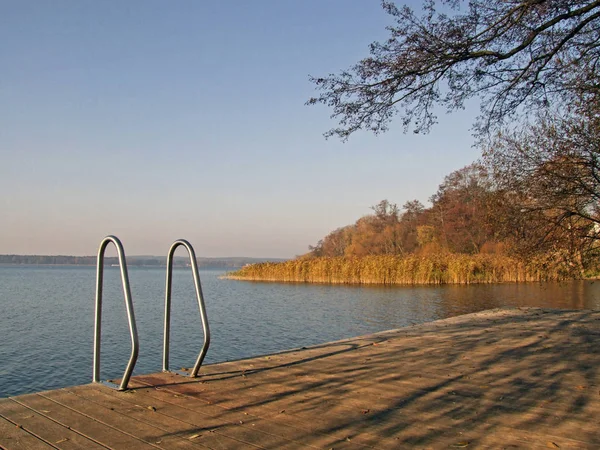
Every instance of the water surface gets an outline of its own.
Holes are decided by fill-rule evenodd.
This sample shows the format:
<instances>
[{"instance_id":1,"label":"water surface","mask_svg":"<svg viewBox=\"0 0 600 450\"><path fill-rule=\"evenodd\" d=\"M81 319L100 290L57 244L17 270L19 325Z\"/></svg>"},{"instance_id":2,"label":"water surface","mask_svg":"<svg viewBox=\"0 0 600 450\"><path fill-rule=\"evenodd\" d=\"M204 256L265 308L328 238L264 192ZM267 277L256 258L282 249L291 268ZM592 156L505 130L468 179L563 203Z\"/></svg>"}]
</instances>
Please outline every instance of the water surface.
<instances>
[{"instance_id":1,"label":"water surface","mask_svg":"<svg viewBox=\"0 0 600 450\"><path fill-rule=\"evenodd\" d=\"M534 306L570 309L600 309L600 282L582 281L554 284L517 284L431 287L389 287L262 283L220 279L221 271L201 271L201 276L211 329L211 345L205 362L210 363L261 355L454 316L503 306ZM94 308L95 268L72 266L0 266L0 397L87 383L91 382ZM129 271L140 342L140 354L134 374L157 372L161 369L164 296L164 269L131 267ZM191 274L188 270L176 269L174 273L170 360L172 368L192 367L202 344L202 334ZM105 283L101 375L103 379L116 378L123 374L131 349L118 268L108 267L105 272Z\"/></svg>"}]
</instances>

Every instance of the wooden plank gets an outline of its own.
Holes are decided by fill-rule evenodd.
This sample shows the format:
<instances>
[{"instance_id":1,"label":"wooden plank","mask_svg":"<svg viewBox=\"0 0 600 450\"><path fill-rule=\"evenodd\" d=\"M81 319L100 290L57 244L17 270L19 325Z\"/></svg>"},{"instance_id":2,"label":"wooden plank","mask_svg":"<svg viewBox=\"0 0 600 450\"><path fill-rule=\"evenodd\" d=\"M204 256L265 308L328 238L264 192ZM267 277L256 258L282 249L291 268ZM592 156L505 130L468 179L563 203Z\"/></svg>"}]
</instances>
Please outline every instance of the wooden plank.
<instances>
[{"instance_id":1,"label":"wooden plank","mask_svg":"<svg viewBox=\"0 0 600 450\"><path fill-rule=\"evenodd\" d=\"M364 445L365 441L364 436L360 436L348 430L332 428L330 422L320 420L320 414L311 415L304 417L294 414L294 407L288 402L284 401L276 407L271 406L265 409L262 403L269 404L263 397L249 397L245 400L256 401L256 405L249 405L245 403L240 407L232 406L236 410L244 411L252 417L266 417L270 419L269 425L276 427L283 425L297 429L301 434L320 435L317 439L307 442L312 445L322 445L328 449L335 444L335 449L339 446L353 448ZM150 395L161 395L169 401L176 402L180 405L192 409L200 408L205 410L205 402L199 402L193 397L194 393L189 391L191 382L161 388ZM386 442L386 437L376 436L370 436L369 442L376 440L380 443ZM355 410L350 412L361 417L361 413ZM398 444L394 439L391 443L393 448ZM327 403L322 401L321 406L327 407ZM350 416L344 413L346 419ZM363 433L369 435L368 430ZM211 405L215 408L220 407Z\"/></svg>"},{"instance_id":2,"label":"wooden plank","mask_svg":"<svg viewBox=\"0 0 600 450\"><path fill-rule=\"evenodd\" d=\"M61 405L38 394L30 394L13 398L13 400L62 425L70 427L74 431L102 444L107 447L124 449L141 450L156 448L157 446L146 443L130 434L121 432L118 428L112 427L104 423L87 416L76 410Z\"/></svg>"},{"instance_id":3,"label":"wooden plank","mask_svg":"<svg viewBox=\"0 0 600 450\"><path fill-rule=\"evenodd\" d=\"M285 411L268 411L264 414L257 415L249 413L247 409L229 410L201 402L192 397L180 394L167 388L156 389L150 387L143 390L144 395L177 405L188 410L211 414L211 415L224 414L233 420L242 420L246 424L259 427L263 431L282 435L290 439L299 440L305 445L321 448L346 448L350 449L363 448L364 446L360 439L348 440L348 433L342 431L334 432L326 427L322 427L327 433L323 433L313 426L315 421L311 418L310 423L303 423L302 419L285 414ZM136 388L136 394L140 392ZM380 438L380 442L386 440Z\"/></svg>"},{"instance_id":4,"label":"wooden plank","mask_svg":"<svg viewBox=\"0 0 600 450\"><path fill-rule=\"evenodd\" d=\"M308 436L304 429L281 422L270 420L243 412L228 410L171 392L167 389L146 388L133 390L131 394L122 397L135 404L140 404L144 407L150 405L162 413L196 425L237 439L260 443L271 448L281 448L285 447L296 448L310 447L315 448L331 448L335 442L341 448L360 448L359 444L351 444L345 441L341 443L330 436L314 434ZM270 436L267 441L265 434ZM106 393L110 395L119 395L111 393ZM136 384L135 379L131 383Z\"/></svg>"},{"instance_id":5,"label":"wooden plank","mask_svg":"<svg viewBox=\"0 0 600 450\"><path fill-rule=\"evenodd\" d=\"M74 409L95 421L105 424L119 431L130 435L150 445L171 449L192 449L204 446L198 440L189 438L195 434L194 430L176 421L168 420L162 416L162 426L160 421L155 421L151 425L148 420L140 421L142 414L149 418L154 411L147 410L143 411L139 408L130 408L126 410L117 411L112 407L108 407L81 397L65 389L40 394L45 398L65 407Z\"/></svg>"},{"instance_id":6,"label":"wooden plank","mask_svg":"<svg viewBox=\"0 0 600 450\"><path fill-rule=\"evenodd\" d=\"M99 387L95 393L87 390L81 394L87 397L96 399L101 398L117 407L130 408L132 404L143 410L150 411L156 410L154 416L159 415L179 420L188 424L200 432L212 431L214 433L230 437L239 441L259 445L266 448L305 448L311 445L306 439L305 435L299 430L275 424L271 424L263 419L206 405L201 405L197 409L188 409L158 398L136 390L130 395L125 395ZM210 412L202 411L206 406L210 407ZM118 406L114 401L119 401Z\"/></svg>"},{"instance_id":7,"label":"wooden plank","mask_svg":"<svg viewBox=\"0 0 600 450\"><path fill-rule=\"evenodd\" d=\"M360 414L354 411L352 416L346 409L333 408L323 403L324 410L303 415L288 411L276 416L271 416L271 423L279 422L302 429L304 434L314 435L316 432L327 438L322 439L332 446L345 445L361 446L366 445L384 448L397 448L399 441L417 444L426 437L428 433L416 432L410 427L415 423L414 417L394 417L393 423L397 430L391 430L385 427L381 430L377 428L377 420L374 424L369 416ZM499 445L510 443L528 448L535 448L535 442L541 442L545 436L533 433L516 433L512 429L504 427L502 431L502 436L511 436L495 441L490 438L486 438L486 442L494 442ZM457 428L454 423L442 424L433 420L435 427L427 427L433 429L439 440L443 438L450 442L459 442L466 430ZM203 408L202 404L184 395L179 395L174 399L181 405L185 405L191 408ZM557 441L569 444L570 448L587 448L581 442L563 439ZM162 388L159 392L168 399L174 391ZM419 424L423 426L429 423L423 417L419 417ZM177 389L181 385L177 385L173 387ZM242 409L250 411L247 407Z\"/></svg>"},{"instance_id":8,"label":"wooden plank","mask_svg":"<svg viewBox=\"0 0 600 450\"><path fill-rule=\"evenodd\" d=\"M261 383L257 382L249 385L243 381L239 384L246 386L242 387L237 387L231 383L226 383L207 380L203 385L190 383L188 380L174 378L168 381L164 380L159 381L166 386L170 383L177 385L169 388L184 395L190 395L205 401L209 401L222 407L231 408L244 408L257 414L257 410L252 408L259 408L264 409L266 404L273 409L277 409L285 406L286 402L282 400L280 403L269 401L264 401L265 398L270 398L278 396L283 398L295 395L293 389L289 389L289 383L280 380L284 378L270 376L268 384L263 384L264 388L262 393L256 392L261 390ZM429 382L434 381L443 382L439 385L450 388L464 381L468 377L460 370L464 370L464 362L457 358L457 373L453 374L443 373L447 371L447 367L437 361L440 355L444 355L453 348L449 346L444 339L429 339L433 341L443 341L445 347L440 351L420 351L419 356L421 369L428 366L429 363L442 367L442 369L438 369L438 373L432 377L430 373L426 380ZM335 385L331 379L321 383L323 376L322 370L314 377L318 380L318 384L314 386L295 386L299 391L304 390L310 390L312 397L306 398L305 394L304 402L313 398L322 401L327 399L327 391L333 396L339 396L345 399L345 404L338 407L342 410L349 405L355 406L352 402L359 402L362 400L359 396L364 394L368 397L369 392L362 392L357 387L356 382L353 378L351 388L349 385L346 392L335 392ZM519 412L521 407L517 405L494 406L495 401L491 398L487 405L483 405L491 411L500 412L509 416ZM388 363L379 368L382 374L382 380L389 390L390 387L398 388L393 385L393 378L390 378L390 372L394 372L397 364ZM529 417L535 418L540 416L540 411L549 410L553 407L548 408L538 401L536 405L525 405L529 412ZM499 345L495 349L503 351L507 349L518 352L520 347L526 347L532 343L527 341L517 344L519 341L517 340L509 345L503 346ZM505 368L500 372L504 378L509 380L512 378L505 376L512 372L511 366ZM542 431L555 431L554 423L550 423L544 427L540 426ZM573 389L566 388L563 393L563 398L568 398L573 393ZM587 439L594 439L593 431L593 427L588 427L587 432ZM258 371L256 375L251 375L246 378L258 377L255 379L263 381L265 378ZM513 394L514 399L523 396L525 391L518 391ZM521 422L528 427L531 425L525 414ZM484 347L488 349L486 353L480 352L481 357L489 358L490 348ZM422 381L413 376L412 382L418 386ZM211 388L217 385L220 391L226 391L225 395L219 393ZM349 358L345 358L344 365L350 365L354 362ZM397 405L393 405L393 400L391 405L375 405L378 407L400 407ZM563 380L567 380L572 375L563 373L561 375ZM419 395L423 402L427 404L427 396ZM586 413L593 410L593 405L587 406ZM486 371L487 377L493 377L492 371ZM329 366L330 369L336 366L336 362L334 361ZM316 414L308 409L307 416ZM453 411L450 402L448 406L449 411ZM534 392L532 396L533 397L542 395ZM417 361L414 366L419 367L419 362ZM541 369L535 368L539 375ZM379 349L374 355L382 352ZM370 368L371 376L373 371L371 366ZM527 387L531 391L531 384ZM511 323L510 329L514 331ZM339 377L341 381L345 377ZM276 386L279 382L282 386ZM323 391L319 393L319 387ZM420 389L426 392L428 389ZM403 360L402 369L405 365ZM465 333L454 333L459 335ZM585 413L581 413L582 418ZM453 351L455 354L460 352ZM407 408L404 404L402 407ZM264 373L268 373L265 369ZM577 379L576 375L573 379ZM359 407L363 405L358 404Z\"/></svg>"},{"instance_id":9,"label":"wooden plank","mask_svg":"<svg viewBox=\"0 0 600 450\"><path fill-rule=\"evenodd\" d=\"M86 387L69 389L70 392L84 400L95 404L163 430L168 430L171 434L192 440L194 445L202 445L210 447L216 441L220 442L219 447L236 448L243 444L260 447L269 447L273 448L266 438L271 436L262 436L260 432L255 435L241 432L224 432L232 427L237 430L239 424L226 421L219 417L205 416L196 421L192 415L183 413L179 414L167 405L155 400L147 401L134 391L126 393L113 391L102 386L86 386ZM283 445L285 442L278 438L278 445Z\"/></svg>"},{"instance_id":10,"label":"wooden plank","mask_svg":"<svg viewBox=\"0 0 600 450\"><path fill-rule=\"evenodd\" d=\"M107 448L51 420L20 404L13 401L0 402L0 416L4 417L28 432L43 439L54 446L61 449L81 449L83 448L93 450Z\"/></svg>"},{"instance_id":11,"label":"wooden plank","mask_svg":"<svg viewBox=\"0 0 600 450\"><path fill-rule=\"evenodd\" d=\"M17 425L9 421L2 417L0 417L0 447L9 450L44 450L56 448L44 442L33 435L29 432L21 428Z\"/></svg>"}]
</instances>

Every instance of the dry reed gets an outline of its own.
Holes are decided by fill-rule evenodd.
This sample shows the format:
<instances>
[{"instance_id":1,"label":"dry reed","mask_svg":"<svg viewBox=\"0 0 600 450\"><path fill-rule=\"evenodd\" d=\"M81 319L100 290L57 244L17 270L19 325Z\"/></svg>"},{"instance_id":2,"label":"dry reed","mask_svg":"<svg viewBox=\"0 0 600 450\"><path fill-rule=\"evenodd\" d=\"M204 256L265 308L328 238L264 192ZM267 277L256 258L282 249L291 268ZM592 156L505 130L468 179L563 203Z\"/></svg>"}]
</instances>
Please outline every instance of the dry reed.
<instances>
[{"instance_id":1,"label":"dry reed","mask_svg":"<svg viewBox=\"0 0 600 450\"><path fill-rule=\"evenodd\" d=\"M525 262L503 255L482 254L474 255L441 253L429 255L412 255L404 257L383 255L360 257L326 257L307 259L297 259L279 263L262 263L250 265L225 276L232 279L262 281L349 284L413 285L422 284L464 284L541 281L558 281L570 278L559 266L550 269L547 264L533 260Z\"/></svg>"}]
</instances>

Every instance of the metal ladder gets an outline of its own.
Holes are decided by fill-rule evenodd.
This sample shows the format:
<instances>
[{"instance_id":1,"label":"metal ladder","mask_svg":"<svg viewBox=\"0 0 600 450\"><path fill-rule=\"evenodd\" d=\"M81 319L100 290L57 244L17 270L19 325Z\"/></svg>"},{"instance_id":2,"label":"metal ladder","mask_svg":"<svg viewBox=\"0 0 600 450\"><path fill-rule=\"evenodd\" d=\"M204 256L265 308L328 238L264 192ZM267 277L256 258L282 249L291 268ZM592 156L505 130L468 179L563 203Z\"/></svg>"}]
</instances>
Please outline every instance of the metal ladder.
<instances>
[{"instance_id":1,"label":"metal ladder","mask_svg":"<svg viewBox=\"0 0 600 450\"><path fill-rule=\"evenodd\" d=\"M94 340L93 367L93 383L101 383L121 391L126 390L139 354L139 342L129 280L125 255L122 243L117 237L111 235L102 240L98 251L97 264ZM102 316L102 309L104 258L106 248L111 242L116 246L127 313L132 347L131 354L122 379L120 385L106 381L100 381L101 320ZM204 342L196 362L189 376L193 378L197 377L201 366L210 344L210 331L205 307L194 249L188 241L182 239L174 242L170 248L167 259L163 353L163 371L168 373L169 357L169 347L171 296L173 265L173 259L175 251L179 246L183 246L187 249L190 259L197 299L200 312L204 336ZM172 371L185 376L184 372Z\"/></svg>"},{"instance_id":2,"label":"metal ladder","mask_svg":"<svg viewBox=\"0 0 600 450\"><path fill-rule=\"evenodd\" d=\"M171 295L173 264L173 258L175 250L180 246L184 246L187 250L189 255L194 281L197 299L203 327L204 341L201 350L194 366L189 376L193 378L197 377L198 372L210 345L210 333L197 265L196 256L193 248L189 242L182 239L174 242L169 251L167 259L167 272L166 281L165 304L163 354L163 372L169 372L169 347L170 325L171 299ZM180 371L172 371L174 372L185 376L185 373Z\"/></svg>"}]
</instances>

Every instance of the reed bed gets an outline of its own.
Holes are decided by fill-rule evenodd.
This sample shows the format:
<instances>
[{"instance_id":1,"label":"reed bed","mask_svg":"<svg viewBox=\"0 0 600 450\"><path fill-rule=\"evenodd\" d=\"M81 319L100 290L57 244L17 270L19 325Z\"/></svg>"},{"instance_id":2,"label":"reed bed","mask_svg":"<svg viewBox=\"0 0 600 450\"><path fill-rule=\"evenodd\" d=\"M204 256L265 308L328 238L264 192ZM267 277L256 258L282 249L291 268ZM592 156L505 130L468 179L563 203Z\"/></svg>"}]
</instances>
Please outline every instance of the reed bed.
<instances>
[{"instance_id":1,"label":"reed bed","mask_svg":"<svg viewBox=\"0 0 600 450\"><path fill-rule=\"evenodd\" d=\"M247 266L235 272L229 273L224 278L258 281L349 284L410 285L430 285L547 281L560 281L571 277L559 266L550 269L546 262L532 260L525 262L503 255L480 254L474 255L441 253L430 255L412 255L404 257L383 255L362 257L324 257L308 259L298 259L277 263L260 263Z\"/></svg>"}]
</instances>

